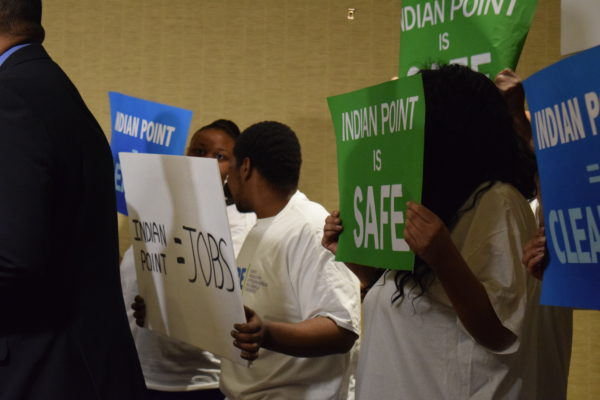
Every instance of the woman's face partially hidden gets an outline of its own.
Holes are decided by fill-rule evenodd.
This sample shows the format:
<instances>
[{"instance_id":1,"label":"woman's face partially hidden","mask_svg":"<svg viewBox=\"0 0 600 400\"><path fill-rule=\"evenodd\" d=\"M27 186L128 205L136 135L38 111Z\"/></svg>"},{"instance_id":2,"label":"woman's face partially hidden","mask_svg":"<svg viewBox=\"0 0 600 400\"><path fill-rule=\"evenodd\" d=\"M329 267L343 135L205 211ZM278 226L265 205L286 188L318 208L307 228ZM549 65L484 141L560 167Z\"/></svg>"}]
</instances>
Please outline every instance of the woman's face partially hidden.
<instances>
[{"instance_id":1,"label":"woman's face partially hidden","mask_svg":"<svg viewBox=\"0 0 600 400\"><path fill-rule=\"evenodd\" d=\"M232 159L235 142L233 138L223 131L218 129L209 128L204 130L197 131L194 135L187 150L186 155L188 156L213 158L217 160L221 176L222 183L224 182L229 170L229 165Z\"/></svg>"}]
</instances>

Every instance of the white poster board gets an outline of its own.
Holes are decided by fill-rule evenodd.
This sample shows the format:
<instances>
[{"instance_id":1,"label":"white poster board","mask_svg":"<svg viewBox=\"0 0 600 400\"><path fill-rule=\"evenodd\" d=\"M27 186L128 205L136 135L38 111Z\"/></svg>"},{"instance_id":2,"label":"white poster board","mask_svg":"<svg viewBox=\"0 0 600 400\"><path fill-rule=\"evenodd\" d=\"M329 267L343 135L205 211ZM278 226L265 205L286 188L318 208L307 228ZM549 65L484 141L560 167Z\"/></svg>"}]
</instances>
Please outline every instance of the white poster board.
<instances>
[{"instance_id":1,"label":"white poster board","mask_svg":"<svg viewBox=\"0 0 600 400\"><path fill-rule=\"evenodd\" d=\"M566 55L585 50L600 44L600 0L561 0L561 55Z\"/></svg>"},{"instance_id":2,"label":"white poster board","mask_svg":"<svg viewBox=\"0 0 600 400\"><path fill-rule=\"evenodd\" d=\"M120 153L120 157L140 294L145 300L147 313L146 322L148 328L206 350L243 365L248 363L240 357L240 350L233 346L233 339L230 335L234 323L246 322L223 192L216 159L148 154Z\"/></svg>"}]
</instances>

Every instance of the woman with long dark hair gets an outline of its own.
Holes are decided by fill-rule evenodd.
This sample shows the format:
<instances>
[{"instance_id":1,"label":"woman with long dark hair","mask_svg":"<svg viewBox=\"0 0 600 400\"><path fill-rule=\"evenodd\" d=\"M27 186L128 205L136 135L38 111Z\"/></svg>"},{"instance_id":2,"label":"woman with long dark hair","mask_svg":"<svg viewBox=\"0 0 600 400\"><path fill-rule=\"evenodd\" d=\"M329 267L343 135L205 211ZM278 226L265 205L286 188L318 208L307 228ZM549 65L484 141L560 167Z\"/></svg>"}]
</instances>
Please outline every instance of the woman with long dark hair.
<instances>
[{"instance_id":1,"label":"woman with long dark hair","mask_svg":"<svg viewBox=\"0 0 600 400\"><path fill-rule=\"evenodd\" d=\"M505 103L494 84L488 78L465 67L450 65L439 69L422 71L426 106L424 170L422 204L408 203L404 238L417 257L413 272L379 270L354 266L365 288L371 287L364 300L364 326L357 378L357 399L535 399L537 283L527 275L520 263L522 245L535 233L535 221L526 199L535 196L535 160L531 151L515 132ZM327 219L323 244L333 251L342 225L336 212Z\"/></svg>"}]
</instances>

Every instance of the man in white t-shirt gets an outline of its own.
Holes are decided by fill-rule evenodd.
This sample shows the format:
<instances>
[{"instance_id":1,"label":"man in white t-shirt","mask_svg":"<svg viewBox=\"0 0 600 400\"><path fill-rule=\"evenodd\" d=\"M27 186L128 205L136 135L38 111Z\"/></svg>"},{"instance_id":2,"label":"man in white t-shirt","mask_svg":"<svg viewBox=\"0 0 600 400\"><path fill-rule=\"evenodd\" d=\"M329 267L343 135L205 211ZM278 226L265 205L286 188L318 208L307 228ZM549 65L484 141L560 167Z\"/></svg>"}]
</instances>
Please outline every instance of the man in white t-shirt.
<instances>
[{"instance_id":1,"label":"man in white t-shirt","mask_svg":"<svg viewBox=\"0 0 600 400\"><path fill-rule=\"evenodd\" d=\"M242 357L254 361L249 368L222 359L221 391L230 399L347 399L349 378L352 371L349 351L358 337L360 321L360 296L358 279L343 265L335 262L332 255L320 245L323 223L328 213L322 206L309 200L297 190L301 162L300 145L294 132L284 124L273 122L261 122L250 127L239 137L234 150L235 160L230 166L228 184L237 207L242 212L254 211L259 219L245 240L237 260L243 291L243 297L247 310L248 323L236 325L232 333L234 344L242 350Z\"/></svg>"}]
</instances>

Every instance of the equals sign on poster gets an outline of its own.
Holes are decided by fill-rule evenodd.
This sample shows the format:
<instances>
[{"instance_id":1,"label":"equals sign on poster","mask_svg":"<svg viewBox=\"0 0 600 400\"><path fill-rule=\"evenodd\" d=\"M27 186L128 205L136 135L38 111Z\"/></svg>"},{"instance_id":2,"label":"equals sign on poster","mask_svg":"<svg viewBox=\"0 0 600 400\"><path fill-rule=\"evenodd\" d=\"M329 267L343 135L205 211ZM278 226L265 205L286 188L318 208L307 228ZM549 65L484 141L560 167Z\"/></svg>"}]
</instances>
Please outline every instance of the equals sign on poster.
<instances>
[{"instance_id":1,"label":"equals sign on poster","mask_svg":"<svg viewBox=\"0 0 600 400\"><path fill-rule=\"evenodd\" d=\"M185 264L185 258L183 257L177 257L177 263L180 264ZM174 240L175 243L180 245L182 244L182 240L179 238L175 237Z\"/></svg>"},{"instance_id":2,"label":"equals sign on poster","mask_svg":"<svg viewBox=\"0 0 600 400\"><path fill-rule=\"evenodd\" d=\"M595 175L589 176L589 180L588 178L590 184L596 183L600 183L600 164L595 163L597 164L591 164L586 166L586 169L589 174L595 173Z\"/></svg>"}]
</instances>

